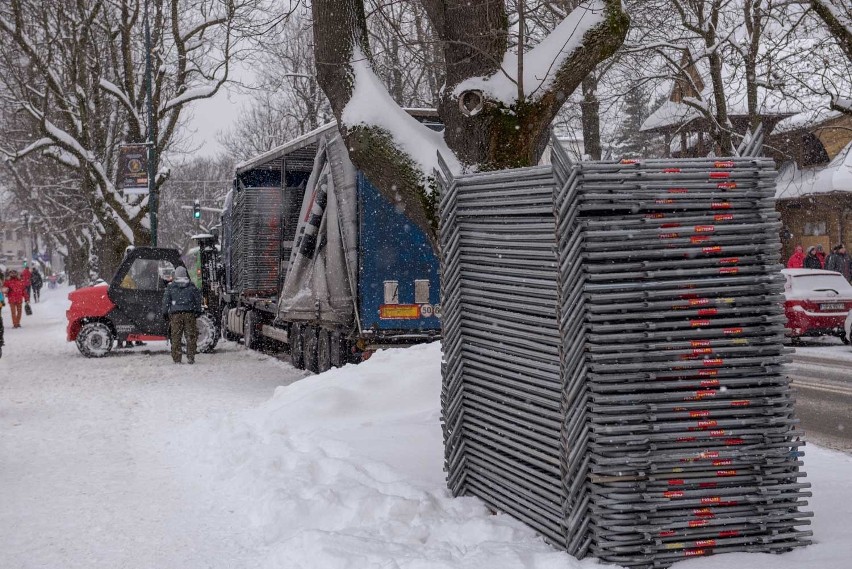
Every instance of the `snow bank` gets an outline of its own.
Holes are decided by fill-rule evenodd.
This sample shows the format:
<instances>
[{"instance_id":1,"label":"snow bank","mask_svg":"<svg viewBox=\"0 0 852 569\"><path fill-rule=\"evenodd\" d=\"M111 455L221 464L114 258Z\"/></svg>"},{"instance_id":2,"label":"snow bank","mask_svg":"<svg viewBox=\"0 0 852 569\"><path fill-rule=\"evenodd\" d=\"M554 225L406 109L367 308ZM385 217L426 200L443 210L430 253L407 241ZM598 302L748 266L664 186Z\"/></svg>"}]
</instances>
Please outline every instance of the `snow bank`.
<instances>
[{"instance_id":1,"label":"snow bank","mask_svg":"<svg viewBox=\"0 0 852 569\"><path fill-rule=\"evenodd\" d=\"M491 569L569 569L582 567L576 560L547 546L533 531L505 515L492 515L474 498L452 499L445 488L438 404L440 396L440 347L436 344L382 352L363 364L332 371L277 389L274 398L254 411L226 416L211 424L200 425L189 443L213 471L236 508L246 508L263 548L268 550L269 567L324 569L484 567Z\"/></svg>"},{"instance_id":2,"label":"snow bank","mask_svg":"<svg viewBox=\"0 0 852 569\"><path fill-rule=\"evenodd\" d=\"M202 476L214 478L221 499L231 502L229 508L247 517L269 567L340 569L389 568L588 569L613 566L589 558L581 562L546 545L533 531L507 516L491 514L477 498L451 498L445 488L439 410L441 357L438 343L378 353L367 362L315 376L276 390L274 398L255 410L229 415L198 426L188 443L204 466ZM783 555L732 554L678 563L677 568L727 569L731 567L756 569L845 568L852 553L852 540L848 539L848 523L852 518L852 491L847 484L852 474L852 457L811 446L807 447L806 468L814 485L815 545Z\"/></svg>"}]
</instances>

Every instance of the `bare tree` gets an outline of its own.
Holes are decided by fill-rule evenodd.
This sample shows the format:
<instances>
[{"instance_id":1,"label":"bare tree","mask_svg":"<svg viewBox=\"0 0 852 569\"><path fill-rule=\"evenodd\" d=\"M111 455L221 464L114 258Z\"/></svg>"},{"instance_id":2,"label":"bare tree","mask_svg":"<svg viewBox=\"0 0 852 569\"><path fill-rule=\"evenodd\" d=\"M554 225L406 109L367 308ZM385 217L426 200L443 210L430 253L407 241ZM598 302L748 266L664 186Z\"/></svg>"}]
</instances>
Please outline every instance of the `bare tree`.
<instances>
[{"instance_id":1,"label":"bare tree","mask_svg":"<svg viewBox=\"0 0 852 569\"><path fill-rule=\"evenodd\" d=\"M14 162L38 153L77 173L80 191L92 208L93 242L104 242L100 268L107 273L117 264L127 244L149 242L148 196L126 197L116 186L117 149L122 142L144 142L148 128L152 130L158 154L169 151L177 141L185 109L195 101L214 96L229 77L231 62L239 53L240 41L255 32L252 17L262 0L150 0L151 55L154 74L151 87L154 116L152 124L146 123L143 24L144 0L100 0L44 3L38 0L9 0L0 7L0 50L2 57L4 95L9 105L27 116L37 134L34 140L4 138L0 151ZM165 176L157 176L156 189L164 183Z\"/></svg>"}]
</instances>

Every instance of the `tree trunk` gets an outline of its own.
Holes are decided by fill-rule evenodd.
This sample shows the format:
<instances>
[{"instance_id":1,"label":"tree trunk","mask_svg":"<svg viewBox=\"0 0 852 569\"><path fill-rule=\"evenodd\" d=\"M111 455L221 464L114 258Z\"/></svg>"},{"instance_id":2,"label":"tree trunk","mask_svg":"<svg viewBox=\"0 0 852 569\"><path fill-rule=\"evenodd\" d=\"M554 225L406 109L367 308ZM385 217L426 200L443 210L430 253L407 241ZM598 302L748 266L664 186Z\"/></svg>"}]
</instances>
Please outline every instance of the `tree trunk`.
<instances>
[{"instance_id":1,"label":"tree trunk","mask_svg":"<svg viewBox=\"0 0 852 569\"><path fill-rule=\"evenodd\" d=\"M588 155L594 160L601 160L602 154L602 150L600 130L600 103L596 95L597 83L597 79L593 74L589 74L582 82L583 101L581 103L581 118L584 149L584 153Z\"/></svg>"}]
</instances>

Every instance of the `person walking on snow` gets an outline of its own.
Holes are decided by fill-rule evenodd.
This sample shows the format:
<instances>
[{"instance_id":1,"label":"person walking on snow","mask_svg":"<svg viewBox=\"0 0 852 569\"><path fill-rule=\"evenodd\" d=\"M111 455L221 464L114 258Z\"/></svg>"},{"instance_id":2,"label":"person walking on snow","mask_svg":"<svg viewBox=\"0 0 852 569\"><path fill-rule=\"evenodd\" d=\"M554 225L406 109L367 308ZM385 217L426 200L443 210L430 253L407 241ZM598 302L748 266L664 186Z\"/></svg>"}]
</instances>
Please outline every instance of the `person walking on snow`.
<instances>
[{"instance_id":1,"label":"person walking on snow","mask_svg":"<svg viewBox=\"0 0 852 569\"><path fill-rule=\"evenodd\" d=\"M822 265L819 259L816 254L816 247L812 246L808 248L807 253L804 260L803 267L807 269L822 269Z\"/></svg>"},{"instance_id":2,"label":"person walking on snow","mask_svg":"<svg viewBox=\"0 0 852 569\"><path fill-rule=\"evenodd\" d=\"M2 348L4 345L4 326L3 322L2 309L5 305L5 298L3 292L3 288L4 287L0 286L0 357L2 357Z\"/></svg>"},{"instance_id":3,"label":"person walking on snow","mask_svg":"<svg viewBox=\"0 0 852 569\"><path fill-rule=\"evenodd\" d=\"M29 301L29 295L23 281L14 270L10 270L4 283L6 299L10 307L12 319L13 328L21 328L22 304Z\"/></svg>"},{"instance_id":4,"label":"person walking on snow","mask_svg":"<svg viewBox=\"0 0 852 569\"><path fill-rule=\"evenodd\" d=\"M189 279L186 268L181 266L175 270L173 281L167 286L162 302L162 315L169 320L170 328L171 353L174 363L178 364L182 362L181 339L185 334L186 340L187 363L194 364L198 335L197 331L196 318L202 314L202 304L201 293Z\"/></svg>"},{"instance_id":5,"label":"person walking on snow","mask_svg":"<svg viewBox=\"0 0 852 569\"><path fill-rule=\"evenodd\" d=\"M790 257L787 264L787 268L803 268L805 256L802 246L796 246L794 254Z\"/></svg>"},{"instance_id":6,"label":"person walking on snow","mask_svg":"<svg viewBox=\"0 0 852 569\"><path fill-rule=\"evenodd\" d=\"M25 261L23 269L20 275L20 279L21 279L26 289L27 297L29 297L31 292L31 282L32 274Z\"/></svg>"},{"instance_id":7,"label":"person walking on snow","mask_svg":"<svg viewBox=\"0 0 852 569\"><path fill-rule=\"evenodd\" d=\"M34 302L38 303L40 299L40 292L42 288L43 284L43 278L37 268L32 270L31 280L32 294Z\"/></svg>"}]
</instances>

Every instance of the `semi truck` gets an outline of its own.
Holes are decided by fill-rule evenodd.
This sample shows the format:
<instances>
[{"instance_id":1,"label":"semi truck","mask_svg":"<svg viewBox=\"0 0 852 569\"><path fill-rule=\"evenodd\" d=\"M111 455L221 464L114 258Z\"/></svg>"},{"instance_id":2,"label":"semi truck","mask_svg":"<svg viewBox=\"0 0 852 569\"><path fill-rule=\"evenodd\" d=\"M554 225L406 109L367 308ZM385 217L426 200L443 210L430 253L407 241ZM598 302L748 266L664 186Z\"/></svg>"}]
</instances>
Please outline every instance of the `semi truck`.
<instances>
[{"instance_id":1,"label":"semi truck","mask_svg":"<svg viewBox=\"0 0 852 569\"><path fill-rule=\"evenodd\" d=\"M389 202L351 161L334 122L237 166L233 186L225 201L220 233L221 268L216 290L222 338L243 342L246 348L287 352L294 367L317 372L365 359L376 349L431 341L440 338L439 261L426 234L409 220L399 204ZM440 128L433 111L410 111L414 117L434 128Z\"/></svg>"}]
</instances>

